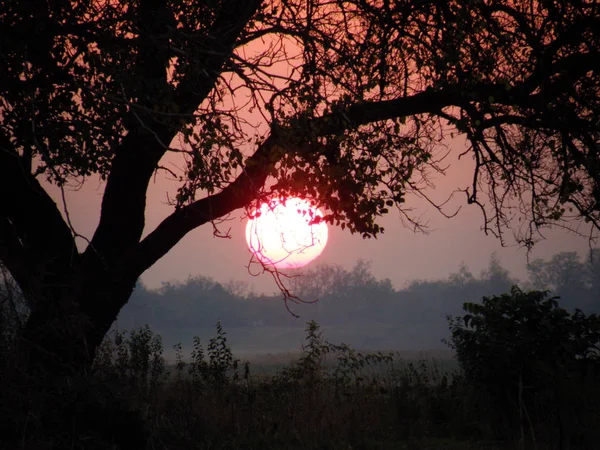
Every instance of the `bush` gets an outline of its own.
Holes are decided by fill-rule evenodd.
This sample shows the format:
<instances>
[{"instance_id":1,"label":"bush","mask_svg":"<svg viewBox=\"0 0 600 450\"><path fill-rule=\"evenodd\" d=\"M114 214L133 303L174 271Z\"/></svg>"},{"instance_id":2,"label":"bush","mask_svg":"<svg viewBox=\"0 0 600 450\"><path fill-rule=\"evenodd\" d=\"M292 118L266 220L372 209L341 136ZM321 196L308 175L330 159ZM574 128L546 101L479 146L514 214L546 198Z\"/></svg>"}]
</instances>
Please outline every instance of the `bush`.
<instances>
[{"instance_id":1,"label":"bush","mask_svg":"<svg viewBox=\"0 0 600 450\"><path fill-rule=\"evenodd\" d=\"M598 346L600 342L600 318L593 314L588 316L577 310L571 314L558 306L557 297L549 298L546 291L524 292L515 286L509 294L484 298L482 304L464 303L464 310L468 313L461 317L448 317L452 334L450 346L455 349L467 383L479 387L482 397L489 397L496 415L497 431L502 437L518 437L523 440L526 429L531 440L542 434L550 439L582 444L593 437L593 430L598 424L598 415L590 409L586 398L598 398L599 363Z\"/></svg>"}]
</instances>

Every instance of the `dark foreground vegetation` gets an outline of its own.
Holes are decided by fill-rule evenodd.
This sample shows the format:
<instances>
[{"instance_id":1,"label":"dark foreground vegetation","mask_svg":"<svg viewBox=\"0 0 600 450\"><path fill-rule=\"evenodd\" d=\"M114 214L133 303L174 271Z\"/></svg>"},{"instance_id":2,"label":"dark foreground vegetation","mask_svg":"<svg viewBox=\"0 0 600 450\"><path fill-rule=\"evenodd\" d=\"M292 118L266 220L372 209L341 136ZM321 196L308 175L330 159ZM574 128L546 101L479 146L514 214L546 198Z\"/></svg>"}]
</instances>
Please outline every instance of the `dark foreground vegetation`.
<instances>
[{"instance_id":1,"label":"dark foreground vegetation","mask_svg":"<svg viewBox=\"0 0 600 450\"><path fill-rule=\"evenodd\" d=\"M105 340L97 356L92 373L78 377L51 378L43 373L25 377L19 369L20 360L4 345L1 387L2 416L0 422L3 449L393 449L401 448L462 449L569 449L595 449L600 441L600 366L599 361L600 320L595 314L568 313L543 291L524 292L514 286L510 293L485 299L479 304L466 303L464 316L449 318L451 337L448 344L455 349L461 370L447 373L438 360L401 361L394 353L361 353L349 346L327 343L317 322L308 322L303 350L298 360L270 375L255 375L250 364L234 358L220 323L214 336L205 346L196 337L189 359L184 360L181 345L176 346L176 365L166 366L161 337L146 326L129 332L116 333Z\"/></svg>"}]
</instances>

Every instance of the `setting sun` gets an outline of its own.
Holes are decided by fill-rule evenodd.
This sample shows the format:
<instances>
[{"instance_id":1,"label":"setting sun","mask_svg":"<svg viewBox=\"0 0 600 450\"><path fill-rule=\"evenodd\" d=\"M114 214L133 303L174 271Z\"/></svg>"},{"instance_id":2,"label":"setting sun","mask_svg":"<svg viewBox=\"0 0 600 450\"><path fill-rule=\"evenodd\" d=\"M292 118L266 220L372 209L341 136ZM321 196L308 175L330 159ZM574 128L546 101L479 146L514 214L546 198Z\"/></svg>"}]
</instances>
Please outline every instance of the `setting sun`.
<instances>
[{"instance_id":1,"label":"setting sun","mask_svg":"<svg viewBox=\"0 0 600 450\"><path fill-rule=\"evenodd\" d=\"M262 263L280 268L297 268L302 267L311 262L321 254L327 242L328 232L326 223L317 219L324 215L307 201L299 198L290 198L282 201L274 201L262 204L260 210L251 215L246 227L246 238L249 248Z\"/></svg>"}]
</instances>

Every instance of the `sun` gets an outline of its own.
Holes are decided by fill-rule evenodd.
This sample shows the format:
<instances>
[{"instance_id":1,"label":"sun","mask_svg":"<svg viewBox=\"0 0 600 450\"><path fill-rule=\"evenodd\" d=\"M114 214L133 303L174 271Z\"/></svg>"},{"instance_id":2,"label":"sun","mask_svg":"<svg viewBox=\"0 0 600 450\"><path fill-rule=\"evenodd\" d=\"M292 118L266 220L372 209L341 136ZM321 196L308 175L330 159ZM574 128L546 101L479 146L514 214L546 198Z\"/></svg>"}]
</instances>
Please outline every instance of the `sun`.
<instances>
[{"instance_id":1,"label":"sun","mask_svg":"<svg viewBox=\"0 0 600 450\"><path fill-rule=\"evenodd\" d=\"M299 268L308 264L321 254L326 245L328 237L327 223L318 219L323 217L321 211L313 206L308 201L295 197L283 200L275 200L261 205L260 210L256 211L250 216L246 228L246 239L250 250L263 264L273 266L277 268Z\"/></svg>"}]
</instances>

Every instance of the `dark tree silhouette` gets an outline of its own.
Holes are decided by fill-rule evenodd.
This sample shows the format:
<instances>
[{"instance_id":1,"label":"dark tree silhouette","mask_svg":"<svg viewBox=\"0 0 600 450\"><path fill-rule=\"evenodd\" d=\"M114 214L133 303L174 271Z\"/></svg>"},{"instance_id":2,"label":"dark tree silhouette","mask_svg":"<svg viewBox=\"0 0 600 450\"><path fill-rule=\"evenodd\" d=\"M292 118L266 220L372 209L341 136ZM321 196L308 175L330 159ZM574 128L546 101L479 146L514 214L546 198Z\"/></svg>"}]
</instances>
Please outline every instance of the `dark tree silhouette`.
<instances>
[{"instance_id":1,"label":"dark tree silhouette","mask_svg":"<svg viewBox=\"0 0 600 450\"><path fill-rule=\"evenodd\" d=\"M455 349L461 367L468 382L476 386L481 386L490 394L494 402L493 412L497 419L506 419L516 436L524 436L523 426L527 424L533 435L532 420L542 420L547 417L556 417L556 422L548 429L560 431L554 440L560 443L560 448L570 448L566 443L583 430L587 415L592 423L598 418L587 406L589 397L597 387L600 337L600 317L594 314L586 315L578 309L571 313L559 307L557 297L549 298L547 291L533 291L525 292L514 286L509 293L491 297L484 297L482 303L464 303L465 315L449 319L451 333L450 346ZM573 425L575 416L581 428L576 431Z\"/></svg>"},{"instance_id":2,"label":"dark tree silhouette","mask_svg":"<svg viewBox=\"0 0 600 450\"><path fill-rule=\"evenodd\" d=\"M290 193L309 197L326 209L326 221L371 237L383 231L376 219L395 205L406 220L418 225L403 204L408 193L424 194L427 171L442 170L443 138L454 133L465 135L470 145L465 153L475 161L472 178L465 183L467 201L482 206L486 228L501 236L510 228L525 245L531 245L539 227L577 217L599 229L600 194L599 121L600 12L597 1L560 2L543 0L422 2L418 1L225 0L215 1L128 0L85 2L6 0L0 8L0 258L24 292L32 312L22 332L32 360L72 362L77 369L88 365L105 333L129 297L138 277L171 249L188 231L272 196ZM62 188L96 174L105 182L99 225L84 249L80 250L64 204L58 206L42 184L47 181ZM149 182L169 152L181 157L183 172L171 174L181 182L171 215L142 239Z\"/></svg>"}]
</instances>

